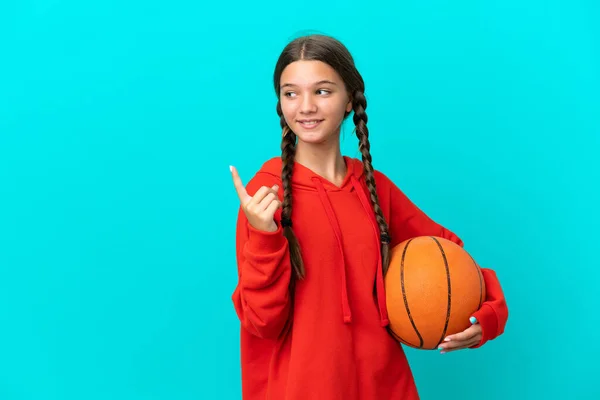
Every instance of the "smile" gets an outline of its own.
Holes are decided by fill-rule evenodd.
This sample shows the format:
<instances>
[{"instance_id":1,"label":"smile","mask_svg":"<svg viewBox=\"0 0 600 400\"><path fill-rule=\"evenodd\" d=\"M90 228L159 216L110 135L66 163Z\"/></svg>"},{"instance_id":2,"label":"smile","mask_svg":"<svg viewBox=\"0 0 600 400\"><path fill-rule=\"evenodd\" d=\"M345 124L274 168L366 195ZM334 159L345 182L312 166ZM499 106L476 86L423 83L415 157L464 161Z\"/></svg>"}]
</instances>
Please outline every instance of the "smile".
<instances>
[{"instance_id":1,"label":"smile","mask_svg":"<svg viewBox=\"0 0 600 400\"><path fill-rule=\"evenodd\" d=\"M303 121L298 121L303 128L310 129L314 128L320 124L323 120L301 120Z\"/></svg>"}]
</instances>

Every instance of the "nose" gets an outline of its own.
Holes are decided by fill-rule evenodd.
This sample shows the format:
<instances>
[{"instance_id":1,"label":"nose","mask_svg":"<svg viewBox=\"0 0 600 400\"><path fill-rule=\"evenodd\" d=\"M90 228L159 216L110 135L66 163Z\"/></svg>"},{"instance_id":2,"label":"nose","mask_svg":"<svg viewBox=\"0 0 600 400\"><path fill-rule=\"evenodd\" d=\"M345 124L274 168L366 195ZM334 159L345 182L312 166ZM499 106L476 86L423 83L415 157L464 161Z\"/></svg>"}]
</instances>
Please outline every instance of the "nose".
<instances>
[{"instance_id":1,"label":"nose","mask_svg":"<svg viewBox=\"0 0 600 400\"><path fill-rule=\"evenodd\" d=\"M316 102L314 100L313 96L309 95L305 95L307 96L304 96L301 104L300 112L304 114L307 114L316 112L317 110Z\"/></svg>"}]
</instances>

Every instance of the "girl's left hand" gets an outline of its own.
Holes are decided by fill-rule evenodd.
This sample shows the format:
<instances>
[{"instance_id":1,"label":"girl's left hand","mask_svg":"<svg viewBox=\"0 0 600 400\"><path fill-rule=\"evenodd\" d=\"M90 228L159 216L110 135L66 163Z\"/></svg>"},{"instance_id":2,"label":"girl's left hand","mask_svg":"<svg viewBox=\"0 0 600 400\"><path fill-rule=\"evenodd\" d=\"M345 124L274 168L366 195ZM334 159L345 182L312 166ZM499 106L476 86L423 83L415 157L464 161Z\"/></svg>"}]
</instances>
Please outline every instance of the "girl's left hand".
<instances>
[{"instance_id":1,"label":"girl's left hand","mask_svg":"<svg viewBox=\"0 0 600 400\"><path fill-rule=\"evenodd\" d=\"M480 325L473 316L470 320L472 325L462 332L452 335L447 336L444 340L445 341L437 347L441 354L471 347L477 345L480 341L482 337L482 329Z\"/></svg>"}]
</instances>

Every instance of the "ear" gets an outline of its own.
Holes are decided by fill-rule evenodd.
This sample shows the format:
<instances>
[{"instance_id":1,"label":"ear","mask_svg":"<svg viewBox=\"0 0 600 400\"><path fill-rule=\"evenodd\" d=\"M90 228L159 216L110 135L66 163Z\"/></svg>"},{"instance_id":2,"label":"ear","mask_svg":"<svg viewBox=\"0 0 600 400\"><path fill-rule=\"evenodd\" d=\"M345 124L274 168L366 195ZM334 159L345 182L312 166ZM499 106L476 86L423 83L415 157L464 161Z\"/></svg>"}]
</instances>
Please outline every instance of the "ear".
<instances>
[{"instance_id":1,"label":"ear","mask_svg":"<svg viewBox=\"0 0 600 400\"><path fill-rule=\"evenodd\" d=\"M346 106L346 112L349 113L352 111L353 107L352 101L352 97L351 96Z\"/></svg>"}]
</instances>

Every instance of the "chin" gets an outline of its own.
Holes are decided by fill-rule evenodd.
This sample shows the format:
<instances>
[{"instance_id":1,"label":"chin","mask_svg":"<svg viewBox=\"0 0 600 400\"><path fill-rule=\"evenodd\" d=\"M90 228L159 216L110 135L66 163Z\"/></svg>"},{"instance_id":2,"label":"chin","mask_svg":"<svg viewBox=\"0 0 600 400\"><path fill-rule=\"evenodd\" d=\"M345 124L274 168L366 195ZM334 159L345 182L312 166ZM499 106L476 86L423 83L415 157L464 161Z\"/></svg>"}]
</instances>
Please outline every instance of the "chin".
<instances>
[{"instance_id":1,"label":"chin","mask_svg":"<svg viewBox=\"0 0 600 400\"><path fill-rule=\"evenodd\" d=\"M295 135L299 138L298 139L305 143L310 144L321 144L327 142L327 140L331 137L330 135L326 135L320 134L317 132L313 133L299 132L301 133Z\"/></svg>"}]
</instances>

